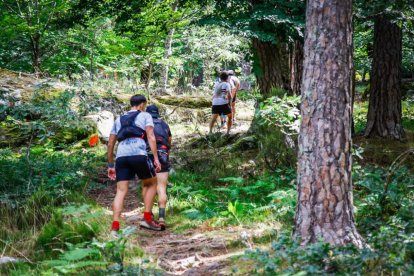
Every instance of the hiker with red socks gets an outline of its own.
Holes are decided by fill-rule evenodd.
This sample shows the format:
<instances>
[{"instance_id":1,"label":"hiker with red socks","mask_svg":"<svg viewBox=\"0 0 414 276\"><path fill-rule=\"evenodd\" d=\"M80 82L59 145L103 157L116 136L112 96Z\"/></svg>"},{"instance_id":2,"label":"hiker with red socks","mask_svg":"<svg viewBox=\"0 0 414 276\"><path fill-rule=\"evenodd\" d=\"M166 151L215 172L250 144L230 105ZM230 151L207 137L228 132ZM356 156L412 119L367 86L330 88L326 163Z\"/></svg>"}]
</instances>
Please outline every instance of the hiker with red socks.
<instances>
[{"instance_id":1,"label":"hiker with red socks","mask_svg":"<svg viewBox=\"0 0 414 276\"><path fill-rule=\"evenodd\" d=\"M141 221L140 226L151 230L160 231L161 229L160 225L154 222L151 211L153 206L153 202L157 191L157 183L156 172L160 172L161 166L158 157L156 141L154 133L154 124L151 115L145 111L147 103L145 96L141 95L136 95L130 98L131 110L126 113L116 120L113 127L109 138L107 155L108 159L108 177L112 180L117 180L117 189L115 198L113 204L113 213L112 234L116 235L120 228L119 220L123 207L124 199L128 191L129 181L135 179L136 176L141 179L146 191L144 199L144 219ZM152 162L147 155L146 144L147 140L154 157ZM119 142L116 155L116 160L115 165L113 153L116 141Z\"/></svg>"},{"instance_id":2,"label":"hiker with red socks","mask_svg":"<svg viewBox=\"0 0 414 276\"><path fill-rule=\"evenodd\" d=\"M149 105L146 110L152 116L154 123L154 132L156 139L159 160L161 165L161 170L157 174L157 191L158 197L159 217L158 222L162 230L165 230L165 211L167 203L167 187L170 168L169 156L172 139L171 131L168 124L159 118L159 111L156 105ZM153 153L149 151L149 147L147 147L149 157L152 161L154 158ZM147 188L144 187L143 192L144 197L147 189Z\"/></svg>"}]
</instances>

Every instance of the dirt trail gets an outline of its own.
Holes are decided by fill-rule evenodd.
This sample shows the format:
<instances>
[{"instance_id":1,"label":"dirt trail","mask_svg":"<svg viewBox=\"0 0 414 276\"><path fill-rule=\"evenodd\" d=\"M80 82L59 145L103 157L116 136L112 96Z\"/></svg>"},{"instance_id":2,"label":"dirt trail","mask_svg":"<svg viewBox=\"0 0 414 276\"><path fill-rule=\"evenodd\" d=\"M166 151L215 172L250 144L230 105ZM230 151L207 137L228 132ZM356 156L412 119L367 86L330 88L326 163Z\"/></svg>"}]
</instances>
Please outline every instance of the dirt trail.
<instances>
[{"instance_id":1,"label":"dirt trail","mask_svg":"<svg viewBox=\"0 0 414 276\"><path fill-rule=\"evenodd\" d=\"M157 266L165 272L165 275L231 275L231 258L237 256L241 255L252 245L251 237L260 236L270 227L261 227L260 231L237 226L214 230L201 227L189 230L181 234L174 233L168 229L166 231L158 232L140 229L139 222L142 216L142 209L136 195L137 187L137 183L131 182L130 187L130 191L125 201L125 209L122 216L126 224L137 227L138 231L138 240L139 246L143 248L147 255L153 256L157 261ZM110 212L110 207L115 194L115 185L111 185L103 189L94 191L90 194L99 204Z\"/></svg>"}]
</instances>

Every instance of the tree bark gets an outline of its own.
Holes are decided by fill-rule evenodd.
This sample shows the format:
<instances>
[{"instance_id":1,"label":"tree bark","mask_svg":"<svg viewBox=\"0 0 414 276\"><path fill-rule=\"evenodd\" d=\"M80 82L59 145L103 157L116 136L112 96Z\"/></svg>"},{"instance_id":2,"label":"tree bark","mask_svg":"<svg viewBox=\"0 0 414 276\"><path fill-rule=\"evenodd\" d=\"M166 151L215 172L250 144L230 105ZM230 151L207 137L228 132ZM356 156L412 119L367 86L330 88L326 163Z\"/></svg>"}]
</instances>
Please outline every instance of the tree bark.
<instances>
[{"instance_id":1,"label":"tree bark","mask_svg":"<svg viewBox=\"0 0 414 276\"><path fill-rule=\"evenodd\" d=\"M381 15L376 19L374 29L374 44L372 69L370 79L370 94L367 121L367 126L365 132L365 136L372 137L376 136L401 140L404 138L404 131L402 126L401 91L402 36L402 30L397 24L393 23Z\"/></svg>"},{"instance_id":2,"label":"tree bark","mask_svg":"<svg viewBox=\"0 0 414 276\"><path fill-rule=\"evenodd\" d=\"M298 194L295 221L294 236L300 239L302 245L315 242L321 239L333 245L343 245L351 243L359 247L363 246L364 242L357 230L354 222L351 168L351 94L352 62L351 58L352 50L352 0L307 0L307 6L303 80L302 85L301 122L299 140L298 165Z\"/></svg>"},{"instance_id":3,"label":"tree bark","mask_svg":"<svg viewBox=\"0 0 414 276\"><path fill-rule=\"evenodd\" d=\"M298 40L296 40L293 46L292 55L291 53L290 72L290 85L291 91L293 95L300 95L301 91L302 76L303 70L303 42Z\"/></svg>"},{"instance_id":4,"label":"tree bark","mask_svg":"<svg viewBox=\"0 0 414 276\"><path fill-rule=\"evenodd\" d=\"M256 38L253 38L252 43L256 56L258 64L255 69L255 73L258 86L262 94L265 98L271 96L272 88L281 88L289 90L289 75L288 56L286 44L284 43L275 44L271 42L265 42L261 41Z\"/></svg>"},{"instance_id":5,"label":"tree bark","mask_svg":"<svg viewBox=\"0 0 414 276\"><path fill-rule=\"evenodd\" d=\"M36 75L39 75L41 72L41 62L40 43L40 35L38 32L30 37L31 46L32 58L32 66L34 71Z\"/></svg>"}]
</instances>

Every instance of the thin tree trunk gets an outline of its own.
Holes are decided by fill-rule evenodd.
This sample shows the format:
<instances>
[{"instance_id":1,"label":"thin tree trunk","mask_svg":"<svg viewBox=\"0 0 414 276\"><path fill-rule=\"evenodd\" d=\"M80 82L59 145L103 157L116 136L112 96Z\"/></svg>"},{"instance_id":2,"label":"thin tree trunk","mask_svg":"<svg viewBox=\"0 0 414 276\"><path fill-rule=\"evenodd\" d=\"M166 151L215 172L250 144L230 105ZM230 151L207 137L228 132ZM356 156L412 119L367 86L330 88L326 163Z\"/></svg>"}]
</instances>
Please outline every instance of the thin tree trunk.
<instances>
[{"instance_id":1,"label":"thin tree trunk","mask_svg":"<svg viewBox=\"0 0 414 276\"><path fill-rule=\"evenodd\" d=\"M370 79L370 94L367 121L367 126L365 132L365 136L372 137L376 136L401 140L404 138L404 131L402 126L401 91L401 74L402 52L402 30L397 24L393 23L384 17L380 16L375 20L374 35L374 44L372 69Z\"/></svg>"},{"instance_id":2,"label":"thin tree trunk","mask_svg":"<svg viewBox=\"0 0 414 276\"><path fill-rule=\"evenodd\" d=\"M303 70L303 42L298 40L296 40L293 46L292 57L291 55L290 74L290 87L293 95L300 95L301 91L302 76Z\"/></svg>"},{"instance_id":3,"label":"thin tree trunk","mask_svg":"<svg viewBox=\"0 0 414 276\"><path fill-rule=\"evenodd\" d=\"M252 43L256 56L259 67L255 71L258 86L263 96L267 97L271 96L272 88L281 88L289 90L289 71L287 47L284 43L275 44L271 42L265 42L261 41L256 38L253 38Z\"/></svg>"},{"instance_id":4,"label":"thin tree trunk","mask_svg":"<svg viewBox=\"0 0 414 276\"><path fill-rule=\"evenodd\" d=\"M32 66L34 71L36 75L39 75L41 72L41 62L40 43L40 35L41 34L37 33L30 37L31 42L32 60Z\"/></svg>"},{"instance_id":5,"label":"thin tree trunk","mask_svg":"<svg viewBox=\"0 0 414 276\"><path fill-rule=\"evenodd\" d=\"M167 92L168 80L169 66L168 61L172 54L172 45L173 37L175 32L175 28L171 28L168 32L167 36L164 43L164 50L163 63L161 71L161 81L162 81L161 86L161 90L162 94ZM178 1L175 1L172 5L172 9L175 13L176 12L178 8Z\"/></svg>"},{"instance_id":6,"label":"thin tree trunk","mask_svg":"<svg viewBox=\"0 0 414 276\"><path fill-rule=\"evenodd\" d=\"M165 93L167 92L168 80L169 66L168 61L172 54L172 43L175 30L174 28L169 30L168 34L165 40L164 46L164 50L163 63L161 71L161 81L162 79L161 88L161 92Z\"/></svg>"},{"instance_id":7,"label":"thin tree trunk","mask_svg":"<svg viewBox=\"0 0 414 276\"><path fill-rule=\"evenodd\" d=\"M307 5L303 79L302 86L301 123L299 139L298 166L298 193L294 233L295 237L300 238L302 244L312 243L322 239L326 242L336 245L354 244L359 247L363 247L364 241L357 231L354 221L351 168L351 117L352 39L352 0L308 0Z\"/></svg>"},{"instance_id":8,"label":"thin tree trunk","mask_svg":"<svg viewBox=\"0 0 414 276\"><path fill-rule=\"evenodd\" d=\"M150 102L149 97L150 99L150 84L152 76L152 68L153 70L151 62L148 62L149 66L148 64L148 74L145 85L145 89L147 93L148 97L148 102Z\"/></svg>"}]
</instances>

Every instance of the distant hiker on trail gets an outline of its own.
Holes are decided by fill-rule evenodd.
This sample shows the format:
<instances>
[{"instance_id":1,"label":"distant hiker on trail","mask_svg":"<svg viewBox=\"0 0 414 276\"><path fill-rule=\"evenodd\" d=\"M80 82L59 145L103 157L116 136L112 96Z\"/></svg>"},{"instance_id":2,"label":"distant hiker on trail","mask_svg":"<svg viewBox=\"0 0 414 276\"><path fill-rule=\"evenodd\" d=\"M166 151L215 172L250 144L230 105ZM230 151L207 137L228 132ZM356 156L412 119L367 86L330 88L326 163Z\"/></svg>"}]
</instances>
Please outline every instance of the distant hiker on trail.
<instances>
[{"instance_id":1,"label":"distant hiker on trail","mask_svg":"<svg viewBox=\"0 0 414 276\"><path fill-rule=\"evenodd\" d=\"M159 118L159 111L156 105L152 105L147 107L146 111L152 116L154 124L154 132L156 140L159 160L161 165L161 170L157 174L157 192L158 196L159 218L158 222L162 230L165 230L165 211L167 203L167 187L170 168L169 155L171 146L172 138L171 132L168 124ZM154 157L150 151L149 145L147 148L150 159L153 160ZM143 197L147 191L147 187L143 187Z\"/></svg>"},{"instance_id":2,"label":"distant hiker on trail","mask_svg":"<svg viewBox=\"0 0 414 276\"><path fill-rule=\"evenodd\" d=\"M228 81L228 77L229 77L227 72L224 71L220 73L220 83L215 86L214 91L212 103L212 118L210 122L209 129L209 133L211 134L214 125L216 121L218 116L222 114L227 115L228 120L227 121L227 134L229 134L232 124L232 113L231 109L230 104L232 100L231 95L231 87Z\"/></svg>"},{"instance_id":3,"label":"distant hiker on trail","mask_svg":"<svg viewBox=\"0 0 414 276\"><path fill-rule=\"evenodd\" d=\"M152 212L153 203L157 190L157 183L156 172L161 171L161 165L159 161L155 136L154 133L154 123L150 113L144 112L147 102L145 96L141 95L136 95L130 98L131 110L126 113L116 120L113 127L109 138L107 155L108 159L108 177L112 180L117 180L117 190L113 205L113 213L112 234L116 235L120 228L119 220L123 207L124 199L128 191L128 187L129 181L134 179L136 175L142 180L143 184L146 189L146 193L143 199L144 203L144 219L141 221L140 226L147 229L161 231L160 225L153 221ZM147 154L147 145L144 139L147 139L155 160L152 163ZM116 164L114 164L114 158L113 153L115 144L117 140L119 142L116 155Z\"/></svg>"},{"instance_id":4,"label":"distant hiker on trail","mask_svg":"<svg viewBox=\"0 0 414 276\"><path fill-rule=\"evenodd\" d=\"M236 112L235 106L237 97L237 92L239 91L240 87L240 80L236 77L234 72L233 70L229 70L228 72L229 76L229 81L232 87L232 101L231 106L232 112L233 124L235 124Z\"/></svg>"},{"instance_id":5,"label":"distant hiker on trail","mask_svg":"<svg viewBox=\"0 0 414 276\"><path fill-rule=\"evenodd\" d=\"M220 119L221 121L219 129L220 127L220 129L224 127L226 124L226 117L228 117L224 114L220 114ZM221 80L220 81L220 77L219 75L216 79L214 86L213 90L214 89L215 91L216 86L220 84Z\"/></svg>"}]
</instances>

